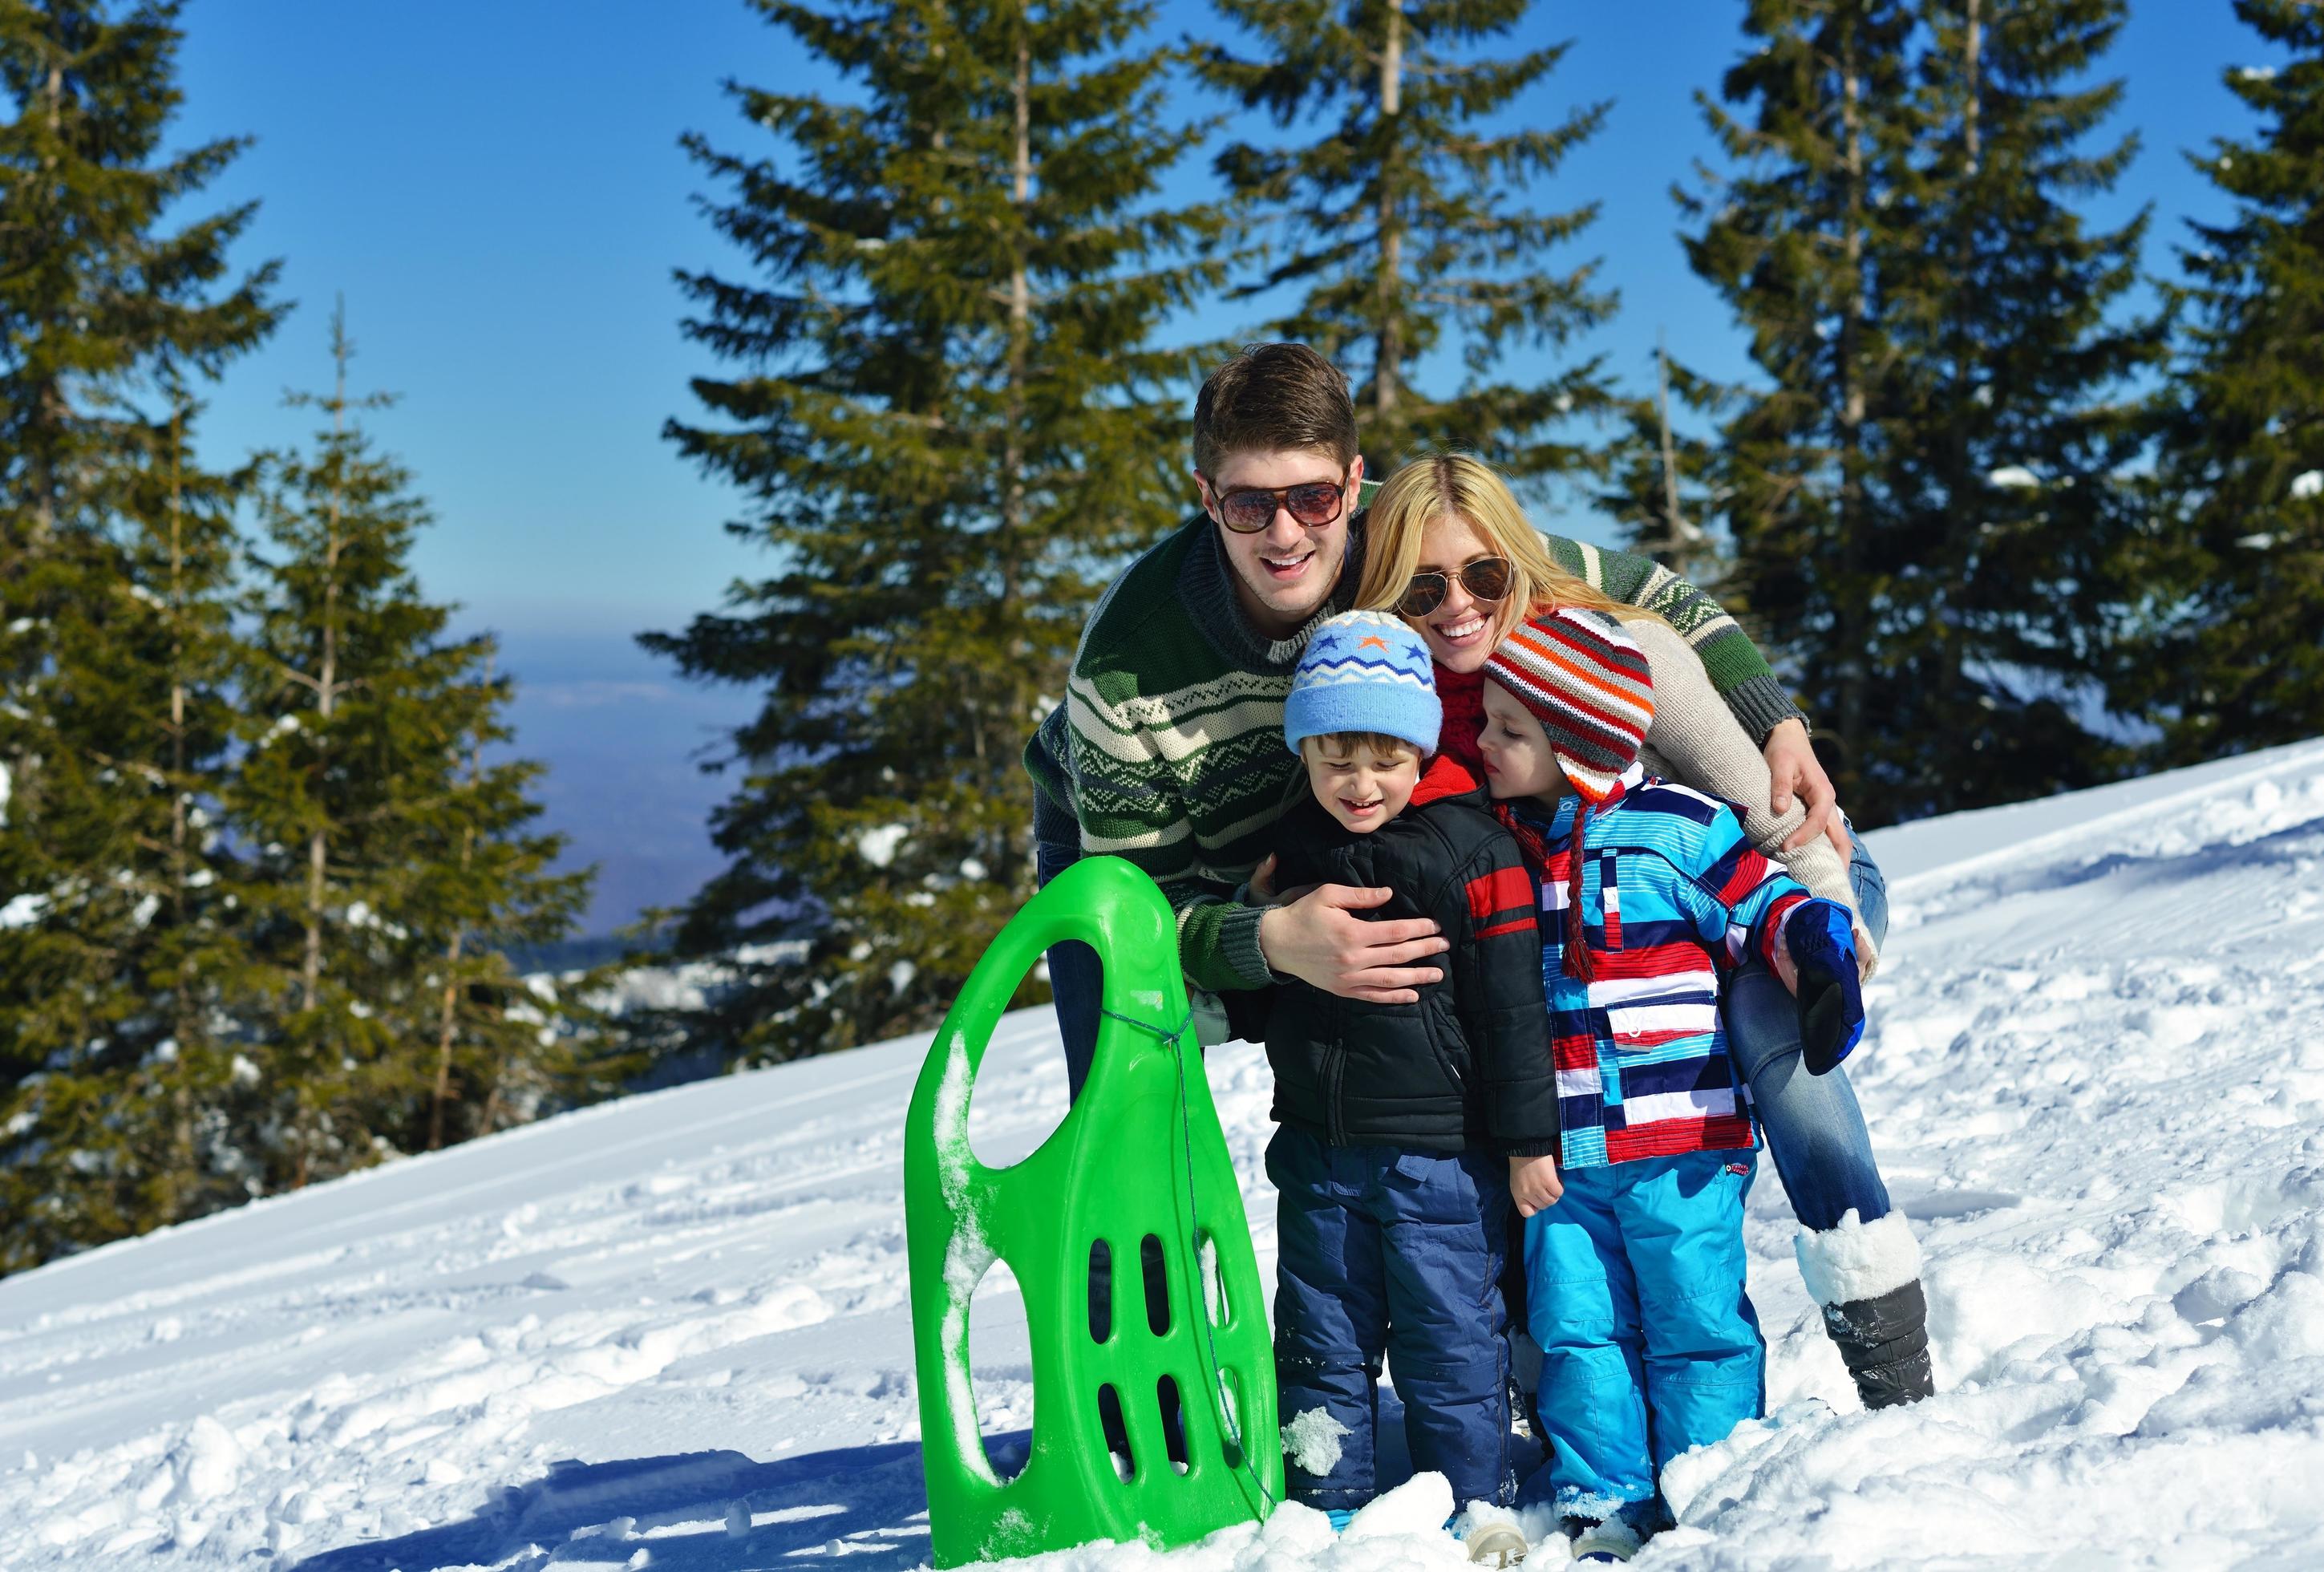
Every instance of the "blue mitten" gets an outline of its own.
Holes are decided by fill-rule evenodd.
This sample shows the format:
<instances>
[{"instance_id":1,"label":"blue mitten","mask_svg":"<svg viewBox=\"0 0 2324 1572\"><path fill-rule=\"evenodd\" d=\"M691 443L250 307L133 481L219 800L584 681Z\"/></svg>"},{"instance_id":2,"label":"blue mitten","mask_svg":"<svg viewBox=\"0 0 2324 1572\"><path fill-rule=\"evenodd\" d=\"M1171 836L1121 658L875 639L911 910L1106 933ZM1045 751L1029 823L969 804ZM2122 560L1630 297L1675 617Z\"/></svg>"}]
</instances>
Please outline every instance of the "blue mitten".
<instances>
[{"instance_id":1,"label":"blue mitten","mask_svg":"<svg viewBox=\"0 0 2324 1572\"><path fill-rule=\"evenodd\" d=\"M1808 901L1794 910L1784 923L1784 939L1798 975L1796 999L1805 1066L1812 1075L1823 1075L1847 1058L1861 1038L1864 1017L1851 920L1845 907L1821 899Z\"/></svg>"}]
</instances>

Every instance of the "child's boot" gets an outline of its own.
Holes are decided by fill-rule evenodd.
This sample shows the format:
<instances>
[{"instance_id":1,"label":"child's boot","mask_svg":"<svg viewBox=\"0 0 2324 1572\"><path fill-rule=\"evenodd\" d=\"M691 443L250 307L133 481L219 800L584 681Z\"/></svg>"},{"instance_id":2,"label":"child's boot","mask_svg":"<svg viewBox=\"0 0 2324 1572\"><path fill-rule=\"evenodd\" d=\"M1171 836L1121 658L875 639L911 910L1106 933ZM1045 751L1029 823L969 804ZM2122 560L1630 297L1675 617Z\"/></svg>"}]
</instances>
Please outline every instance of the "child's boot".
<instances>
[{"instance_id":1,"label":"child's boot","mask_svg":"<svg viewBox=\"0 0 2324 1572\"><path fill-rule=\"evenodd\" d=\"M1643 1545L1643 1536L1624 1516L1618 1513L1602 1520L1568 1516L1560 1524L1571 1540L1571 1560L1584 1564L1611 1564L1629 1561Z\"/></svg>"},{"instance_id":2,"label":"child's boot","mask_svg":"<svg viewBox=\"0 0 2324 1572\"><path fill-rule=\"evenodd\" d=\"M1803 1232L1794 1242L1802 1274L1868 1410L1904 1404L1933 1394L1919 1247L1903 1214L1892 1212L1868 1224L1858 1223L1851 1211L1832 1229Z\"/></svg>"},{"instance_id":3,"label":"child's boot","mask_svg":"<svg viewBox=\"0 0 2324 1572\"><path fill-rule=\"evenodd\" d=\"M1524 1560L1529 1547L1522 1531L1513 1524L1501 1521L1489 1521L1472 1526L1464 1536L1464 1543L1470 1562L1495 1568L1506 1568L1517 1566Z\"/></svg>"}]
</instances>

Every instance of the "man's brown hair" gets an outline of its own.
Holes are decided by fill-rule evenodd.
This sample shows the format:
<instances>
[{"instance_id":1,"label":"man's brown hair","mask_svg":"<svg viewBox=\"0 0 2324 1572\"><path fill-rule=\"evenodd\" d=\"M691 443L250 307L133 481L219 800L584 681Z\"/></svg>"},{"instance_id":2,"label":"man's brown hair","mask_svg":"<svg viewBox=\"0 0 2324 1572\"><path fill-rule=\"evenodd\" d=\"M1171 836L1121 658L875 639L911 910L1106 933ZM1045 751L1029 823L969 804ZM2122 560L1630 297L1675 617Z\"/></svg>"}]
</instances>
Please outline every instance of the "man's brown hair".
<instances>
[{"instance_id":1,"label":"man's brown hair","mask_svg":"<svg viewBox=\"0 0 2324 1572\"><path fill-rule=\"evenodd\" d=\"M1195 468L1205 476L1214 476L1221 460L1236 452L1312 449L1331 453L1343 473L1358 454L1355 412L1346 379L1331 362L1308 346L1289 341L1250 344L1210 375L1200 391L1194 412L1193 442Z\"/></svg>"}]
</instances>

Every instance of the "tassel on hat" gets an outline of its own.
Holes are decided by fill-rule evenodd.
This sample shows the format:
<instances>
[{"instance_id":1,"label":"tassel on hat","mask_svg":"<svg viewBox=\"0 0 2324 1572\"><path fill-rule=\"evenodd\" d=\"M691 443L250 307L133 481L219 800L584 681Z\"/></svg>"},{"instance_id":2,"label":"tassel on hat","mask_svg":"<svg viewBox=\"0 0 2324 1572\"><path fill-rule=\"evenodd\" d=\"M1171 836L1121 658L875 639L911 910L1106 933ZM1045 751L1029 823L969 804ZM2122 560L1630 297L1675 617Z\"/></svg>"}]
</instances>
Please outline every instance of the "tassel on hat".
<instances>
[{"instance_id":1,"label":"tassel on hat","mask_svg":"<svg viewBox=\"0 0 2324 1572\"><path fill-rule=\"evenodd\" d=\"M1486 674L1517 698L1542 725L1561 770L1579 798L1570 839L1571 889L1568 895L1564 963L1567 976L1587 981L1593 974L1584 939L1581 895L1585 831L1590 811L1610 799L1621 777L1636 761L1655 713L1651 666L1643 650L1609 617L1577 607L1559 607L1525 620L1506 635L1487 660Z\"/></svg>"}]
</instances>

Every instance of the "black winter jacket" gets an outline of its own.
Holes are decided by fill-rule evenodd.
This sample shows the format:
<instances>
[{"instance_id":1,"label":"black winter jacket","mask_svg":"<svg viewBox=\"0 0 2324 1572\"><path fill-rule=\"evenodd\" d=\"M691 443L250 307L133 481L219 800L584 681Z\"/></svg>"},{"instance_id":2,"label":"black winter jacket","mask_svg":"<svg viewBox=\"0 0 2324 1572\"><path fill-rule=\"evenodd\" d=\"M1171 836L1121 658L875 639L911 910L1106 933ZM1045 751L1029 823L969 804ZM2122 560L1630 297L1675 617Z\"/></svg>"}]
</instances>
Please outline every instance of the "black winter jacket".
<instances>
[{"instance_id":1,"label":"black winter jacket","mask_svg":"<svg viewBox=\"0 0 2324 1572\"><path fill-rule=\"evenodd\" d=\"M1475 1148L1536 1157L1558 1151L1557 1103L1534 889L1513 837L1490 815L1483 791L1459 764L1441 756L1431 763L1405 812L1369 834L1350 832L1310 797L1279 822L1276 889L1323 883L1390 889L1390 901L1365 914L1374 920L1433 918L1451 942L1441 982L1421 987L1416 1004L1386 1005L1343 998L1295 979L1275 986L1264 1036L1275 1077L1274 1117L1333 1145L1379 1144L1444 1152Z\"/></svg>"}]
</instances>

